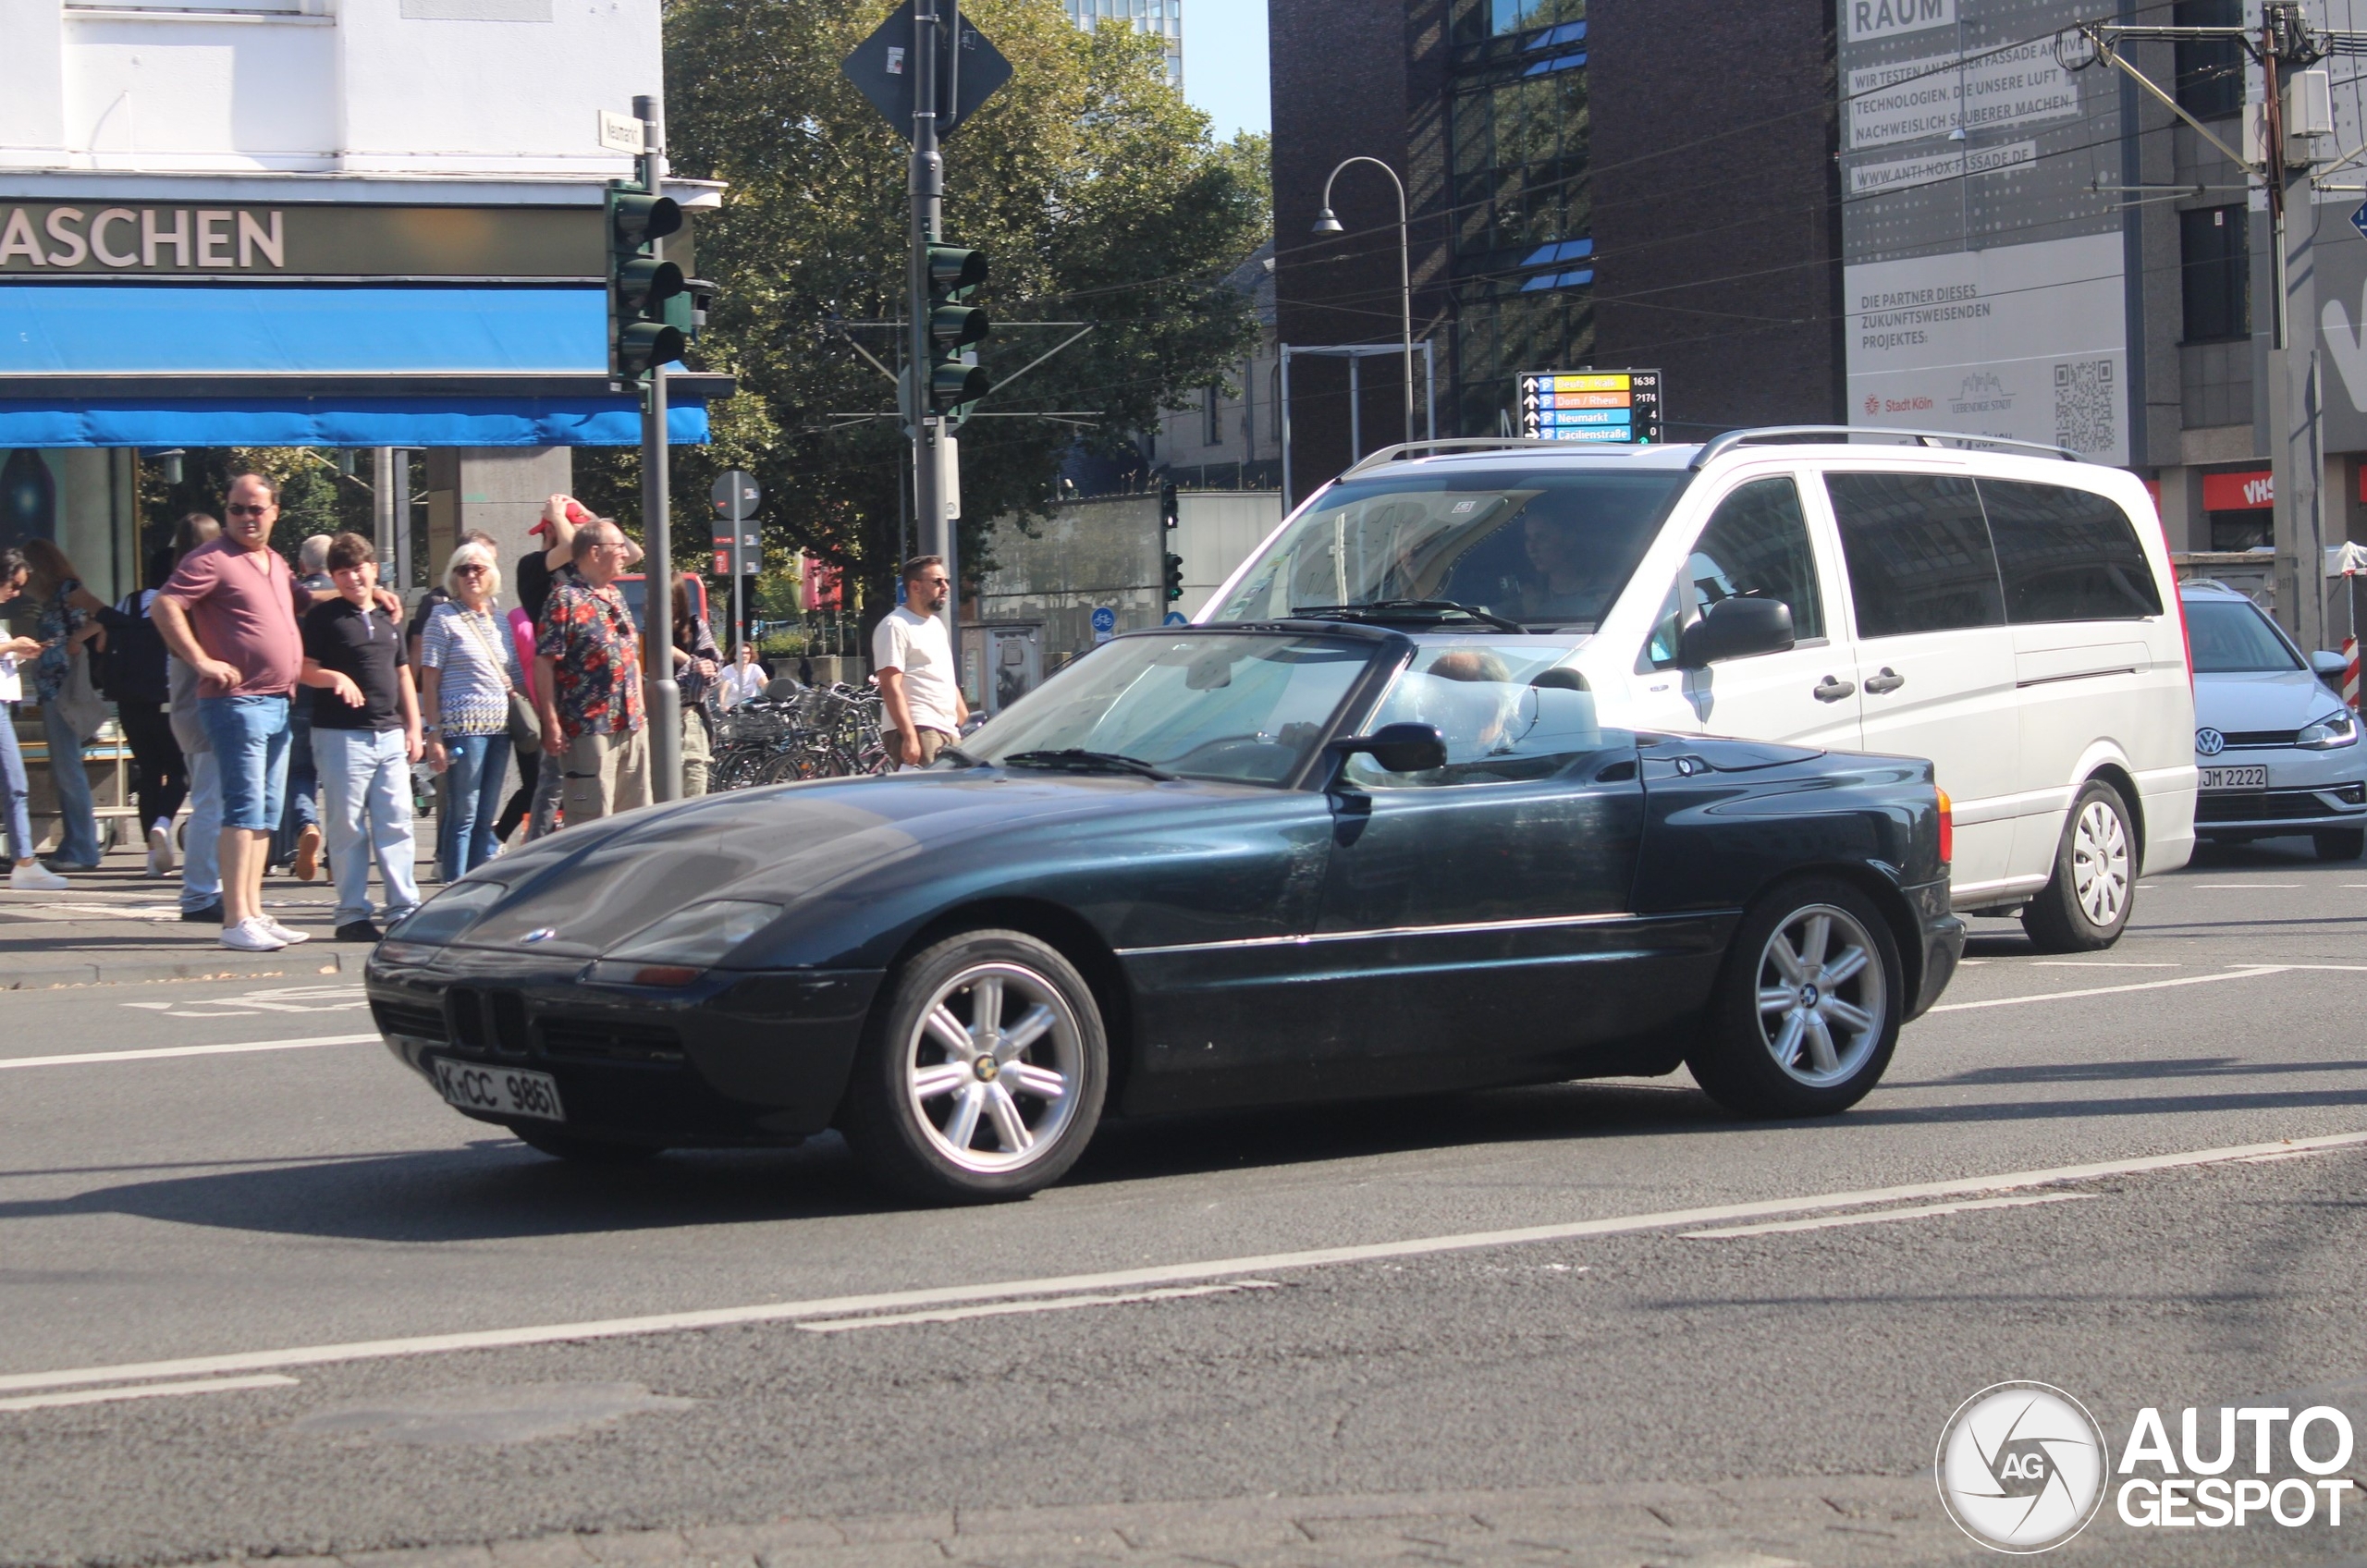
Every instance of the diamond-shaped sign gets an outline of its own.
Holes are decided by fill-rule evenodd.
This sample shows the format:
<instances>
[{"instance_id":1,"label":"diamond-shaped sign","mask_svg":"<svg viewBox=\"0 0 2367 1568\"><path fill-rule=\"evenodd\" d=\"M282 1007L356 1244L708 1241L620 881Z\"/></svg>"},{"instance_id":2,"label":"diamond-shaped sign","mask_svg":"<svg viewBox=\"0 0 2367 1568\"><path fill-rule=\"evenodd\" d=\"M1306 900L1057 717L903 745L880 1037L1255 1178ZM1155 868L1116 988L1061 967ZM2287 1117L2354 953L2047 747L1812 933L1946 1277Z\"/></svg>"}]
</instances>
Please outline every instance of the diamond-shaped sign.
<instances>
[{"instance_id":1,"label":"diamond-shaped sign","mask_svg":"<svg viewBox=\"0 0 2367 1568\"><path fill-rule=\"evenodd\" d=\"M2350 215L2349 222L2363 237L2367 237L2367 203L2362 203L2361 207L2355 210Z\"/></svg>"},{"instance_id":2,"label":"diamond-shaped sign","mask_svg":"<svg viewBox=\"0 0 2367 1568\"><path fill-rule=\"evenodd\" d=\"M914 109L910 58L914 34L913 0L905 0L842 64L842 70L899 133L910 141ZM1009 61L965 18L960 19L958 47L938 12L937 77L939 100L938 138L947 137L1012 75Z\"/></svg>"}]
</instances>

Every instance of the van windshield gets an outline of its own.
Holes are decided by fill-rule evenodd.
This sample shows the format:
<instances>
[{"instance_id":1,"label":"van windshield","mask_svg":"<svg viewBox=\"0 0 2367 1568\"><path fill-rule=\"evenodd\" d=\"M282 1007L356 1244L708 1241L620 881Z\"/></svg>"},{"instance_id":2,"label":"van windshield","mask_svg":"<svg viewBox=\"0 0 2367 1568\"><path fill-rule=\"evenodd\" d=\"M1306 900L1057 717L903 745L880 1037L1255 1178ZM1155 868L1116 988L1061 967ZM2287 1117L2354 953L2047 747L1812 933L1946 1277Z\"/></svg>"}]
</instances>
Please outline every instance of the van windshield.
<instances>
[{"instance_id":1,"label":"van windshield","mask_svg":"<svg viewBox=\"0 0 2367 1568\"><path fill-rule=\"evenodd\" d=\"M1272 619L1312 609L1419 600L1453 602L1533 628L1592 631L1612 608L1690 474L1662 471L1509 472L1493 469L1412 477L1380 476L1331 487L1254 564L1238 590L1208 619L1219 622Z\"/></svg>"}]
</instances>

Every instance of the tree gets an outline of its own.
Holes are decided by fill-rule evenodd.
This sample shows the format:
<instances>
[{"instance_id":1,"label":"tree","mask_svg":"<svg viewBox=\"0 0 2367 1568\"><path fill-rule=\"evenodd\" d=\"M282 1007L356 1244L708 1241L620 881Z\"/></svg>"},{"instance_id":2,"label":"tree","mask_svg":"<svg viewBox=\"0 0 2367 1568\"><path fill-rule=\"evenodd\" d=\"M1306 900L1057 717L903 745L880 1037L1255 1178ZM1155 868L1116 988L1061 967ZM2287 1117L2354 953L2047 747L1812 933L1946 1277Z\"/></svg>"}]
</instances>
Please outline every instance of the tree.
<instances>
[{"instance_id":1,"label":"tree","mask_svg":"<svg viewBox=\"0 0 2367 1568\"><path fill-rule=\"evenodd\" d=\"M723 210L695 220L697 269L721 290L699 352L740 379L740 396L712 407L713 444L677 459L678 495L702 496L714 472L741 466L763 482L773 537L851 570L874 617L891 603L907 445L892 418L845 423L833 416L892 410L895 391L828 324L898 319L905 308L906 143L842 75L839 64L883 17L877 0L668 0L668 153L678 173L729 181ZM1159 76L1159 42L1114 27L1085 33L1045 0L976 0L963 9L1012 63L1012 80L947 141L947 239L987 251L993 272L980 301L1000 320L1091 320L1098 325L1081 342L989 397L980 414L1088 410L1085 442L1111 451L1239 361L1256 337L1246 301L1220 282L1263 238L1267 201L1262 180ZM984 523L1000 514L1039 512L1078 427L1038 419L978 417L961 430L964 562L984 561ZM1066 334L998 326L984 356L990 374L1003 382ZM607 465L605 499L631 512L631 457ZM851 328L855 338L892 367L901 357L895 330Z\"/></svg>"}]
</instances>

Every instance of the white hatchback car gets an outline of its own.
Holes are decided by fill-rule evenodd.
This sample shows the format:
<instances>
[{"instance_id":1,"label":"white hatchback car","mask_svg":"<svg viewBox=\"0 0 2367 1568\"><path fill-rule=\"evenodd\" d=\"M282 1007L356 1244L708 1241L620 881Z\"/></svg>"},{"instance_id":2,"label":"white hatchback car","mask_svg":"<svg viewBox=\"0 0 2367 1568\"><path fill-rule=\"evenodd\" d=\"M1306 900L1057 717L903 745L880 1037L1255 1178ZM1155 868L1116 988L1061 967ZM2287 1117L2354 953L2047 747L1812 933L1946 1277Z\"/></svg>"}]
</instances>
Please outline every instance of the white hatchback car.
<instances>
[{"instance_id":1,"label":"white hatchback car","mask_svg":"<svg viewBox=\"0 0 2367 1568\"><path fill-rule=\"evenodd\" d=\"M2044 448L2044 458L1963 448L1953 435L1821 428L1735 432L1699 447L1609 447L1494 439L1443 441L1377 452L1309 497L1244 562L1199 615L1203 621L1269 620L1305 614L1435 625L1458 615L1524 631L1585 634L1565 663L1593 692L1603 721L1639 729L1716 734L1931 758L1955 811L1953 899L1958 912L2017 914L2041 949L2064 952L2109 946L2128 921L2138 874L2185 865L2195 843L2194 695L2164 533L2136 477Z\"/></svg>"},{"instance_id":2,"label":"white hatchback car","mask_svg":"<svg viewBox=\"0 0 2367 1568\"><path fill-rule=\"evenodd\" d=\"M2343 656L2324 651L2306 660L2290 638L2242 594L2216 582L2192 581L2181 589L2195 670L2196 757L2201 777L2196 826L2199 837L2221 843L2307 833L2322 860L2353 861L2367 853L2367 747L2361 746L2359 720L2322 678L2342 672Z\"/></svg>"}]
</instances>

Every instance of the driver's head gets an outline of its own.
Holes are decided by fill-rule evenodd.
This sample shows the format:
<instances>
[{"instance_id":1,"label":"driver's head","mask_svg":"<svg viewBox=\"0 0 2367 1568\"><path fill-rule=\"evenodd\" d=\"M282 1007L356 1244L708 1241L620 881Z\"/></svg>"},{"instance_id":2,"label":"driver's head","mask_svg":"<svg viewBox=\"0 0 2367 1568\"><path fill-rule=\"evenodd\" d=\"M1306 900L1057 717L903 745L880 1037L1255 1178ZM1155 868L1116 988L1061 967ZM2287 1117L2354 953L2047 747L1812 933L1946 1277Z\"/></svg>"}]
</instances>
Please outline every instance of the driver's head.
<instances>
[{"instance_id":1,"label":"driver's head","mask_svg":"<svg viewBox=\"0 0 2367 1568\"><path fill-rule=\"evenodd\" d=\"M1437 678L1467 682L1508 682L1511 679L1510 670L1496 655L1480 649L1458 649L1445 653L1429 667L1428 673Z\"/></svg>"},{"instance_id":2,"label":"driver's head","mask_svg":"<svg viewBox=\"0 0 2367 1568\"><path fill-rule=\"evenodd\" d=\"M1540 572L1550 575L1566 573L1582 570L1585 562L1571 531L1563 523L1543 518L1530 517L1524 523L1526 552L1531 566Z\"/></svg>"}]
</instances>

